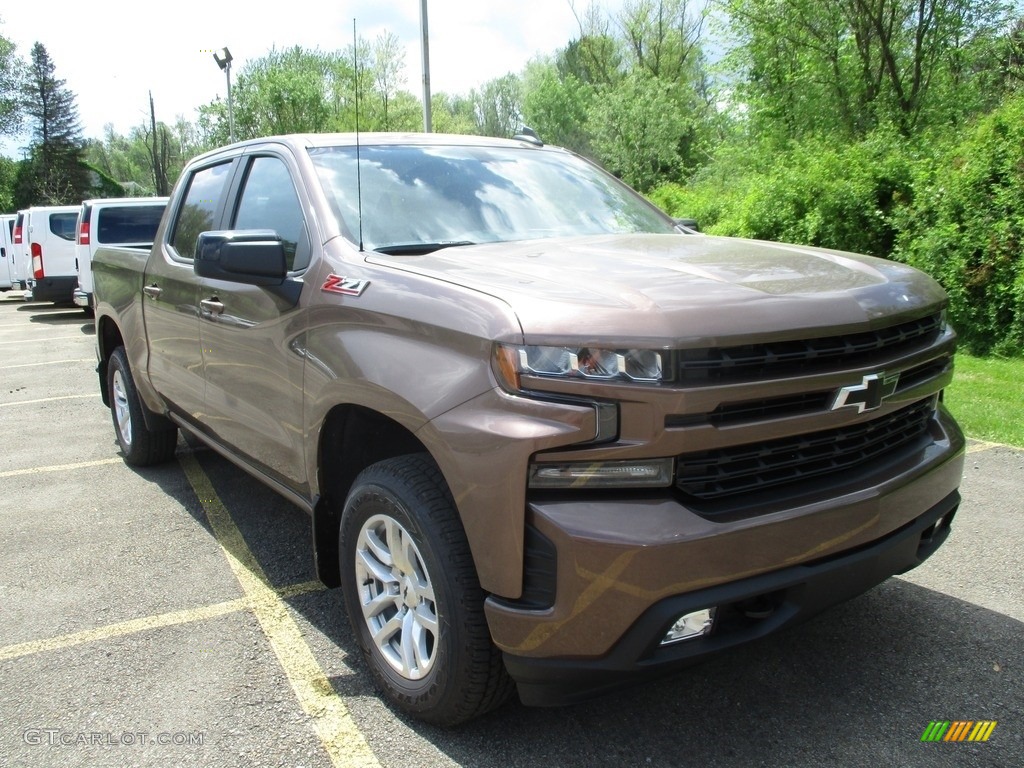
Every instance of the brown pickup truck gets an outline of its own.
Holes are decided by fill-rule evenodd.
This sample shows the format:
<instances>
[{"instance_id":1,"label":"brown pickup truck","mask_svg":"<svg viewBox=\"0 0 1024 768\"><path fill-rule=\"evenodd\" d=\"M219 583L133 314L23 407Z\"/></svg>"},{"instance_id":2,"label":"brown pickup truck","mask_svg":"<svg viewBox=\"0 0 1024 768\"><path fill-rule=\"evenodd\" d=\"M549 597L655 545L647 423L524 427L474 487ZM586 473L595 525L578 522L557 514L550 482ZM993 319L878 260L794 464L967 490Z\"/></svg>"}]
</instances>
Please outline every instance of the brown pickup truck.
<instances>
[{"instance_id":1,"label":"brown pickup truck","mask_svg":"<svg viewBox=\"0 0 1024 768\"><path fill-rule=\"evenodd\" d=\"M946 295L932 279L896 262L819 249L705 236L677 224L612 177L571 152L523 139L367 134L274 137L241 143L198 157L186 167L171 197L151 253L103 247L93 257L100 384L126 462L142 465L172 458L180 427L310 513L317 574L327 585L341 587L352 628L380 690L399 708L431 722L454 725L498 706L516 689L527 704L561 704L653 676L789 626L919 564L946 540L959 499L965 439L941 402L953 374L955 335L946 322Z\"/></svg>"}]
</instances>

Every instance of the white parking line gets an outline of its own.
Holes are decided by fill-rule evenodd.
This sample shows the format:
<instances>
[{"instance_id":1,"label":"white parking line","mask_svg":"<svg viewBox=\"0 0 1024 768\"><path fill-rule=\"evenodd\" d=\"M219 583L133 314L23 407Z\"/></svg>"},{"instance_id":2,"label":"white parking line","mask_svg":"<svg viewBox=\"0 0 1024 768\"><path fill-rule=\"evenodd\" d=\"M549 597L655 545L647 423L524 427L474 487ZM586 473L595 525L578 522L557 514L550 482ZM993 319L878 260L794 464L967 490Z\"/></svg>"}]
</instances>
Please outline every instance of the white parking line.
<instances>
[{"instance_id":1,"label":"white parking line","mask_svg":"<svg viewBox=\"0 0 1024 768\"><path fill-rule=\"evenodd\" d=\"M76 363L95 362L96 358L81 358L77 359L71 359L19 364L14 365L0 366L0 370L6 370L40 366L66 364Z\"/></svg>"},{"instance_id":2,"label":"white parking line","mask_svg":"<svg viewBox=\"0 0 1024 768\"><path fill-rule=\"evenodd\" d=\"M6 403L0 403L0 408L11 407L64 400L79 399L97 398L101 395L97 392L92 394L82 395L70 395L21 401Z\"/></svg>"},{"instance_id":3,"label":"white parking line","mask_svg":"<svg viewBox=\"0 0 1024 768\"><path fill-rule=\"evenodd\" d=\"M41 344L44 340L47 344L53 341L73 339L81 339L86 338L81 334L75 335L50 337L43 339L24 339L12 341L0 341L0 345L27 344Z\"/></svg>"}]
</instances>

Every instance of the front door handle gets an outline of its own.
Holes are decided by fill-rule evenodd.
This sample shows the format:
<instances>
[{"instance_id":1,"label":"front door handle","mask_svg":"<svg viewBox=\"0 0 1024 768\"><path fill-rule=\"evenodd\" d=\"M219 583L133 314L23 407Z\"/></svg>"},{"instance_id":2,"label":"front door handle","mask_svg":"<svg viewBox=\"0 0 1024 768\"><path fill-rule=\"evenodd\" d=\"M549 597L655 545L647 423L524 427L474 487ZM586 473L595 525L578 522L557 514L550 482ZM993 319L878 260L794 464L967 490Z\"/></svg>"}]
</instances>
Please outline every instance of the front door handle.
<instances>
[{"instance_id":1,"label":"front door handle","mask_svg":"<svg viewBox=\"0 0 1024 768\"><path fill-rule=\"evenodd\" d=\"M143 293L147 296L154 299L158 299L162 292L161 288L155 284L152 285L144 286Z\"/></svg>"},{"instance_id":2,"label":"front door handle","mask_svg":"<svg viewBox=\"0 0 1024 768\"><path fill-rule=\"evenodd\" d=\"M219 315L224 311L225 305L216 297L213 298L201 300L200 303L201 308L212 315Z\"/></svg>"}]
</instances>

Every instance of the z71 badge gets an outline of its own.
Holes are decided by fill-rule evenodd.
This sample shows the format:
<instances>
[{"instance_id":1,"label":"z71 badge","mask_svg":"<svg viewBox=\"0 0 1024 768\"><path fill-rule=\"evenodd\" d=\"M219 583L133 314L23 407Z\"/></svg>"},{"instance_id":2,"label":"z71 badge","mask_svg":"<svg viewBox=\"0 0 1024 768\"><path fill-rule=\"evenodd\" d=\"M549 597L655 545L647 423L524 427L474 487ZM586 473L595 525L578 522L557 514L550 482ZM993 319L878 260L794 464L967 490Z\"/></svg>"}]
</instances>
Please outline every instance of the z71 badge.
<instances>
[{"instance_id":1,"label":"z71 badge","mask_svg":"<svg viewBox=\"0 0 1024 768\"><path fill-rule=\"evenodd\" d=\"M332 274L328 276L322 287L322 291L335 293L344 295L359 296L363 293L371 281L342 277Z\"/></svg>"}]
</instances>

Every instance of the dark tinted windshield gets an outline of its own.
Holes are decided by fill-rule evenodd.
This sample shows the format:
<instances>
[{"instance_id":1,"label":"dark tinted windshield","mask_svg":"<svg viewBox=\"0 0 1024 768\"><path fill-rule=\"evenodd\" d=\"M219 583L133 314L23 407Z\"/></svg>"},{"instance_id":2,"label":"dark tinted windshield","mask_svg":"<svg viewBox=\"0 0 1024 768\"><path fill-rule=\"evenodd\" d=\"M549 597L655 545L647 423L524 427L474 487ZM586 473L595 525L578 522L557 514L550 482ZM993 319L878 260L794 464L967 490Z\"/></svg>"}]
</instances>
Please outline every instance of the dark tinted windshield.
<instances>
[{"instance_id":1,"label":"dark tinted windshield","mask_svg":"<svg viewBox=\"0 0 1024 768\"><path fill-rule=\"evenodd\" d=\"M460 242L478 243L568 236L638 232L673 233L673 223L629 189L590 164L566 152L513 147L420 146L361 146L362 233L366 249L402 244ZM355 147L348 146L309 150L324 189L350 240L357 241L359 228Z\"/></svg>"}]
</instances>

